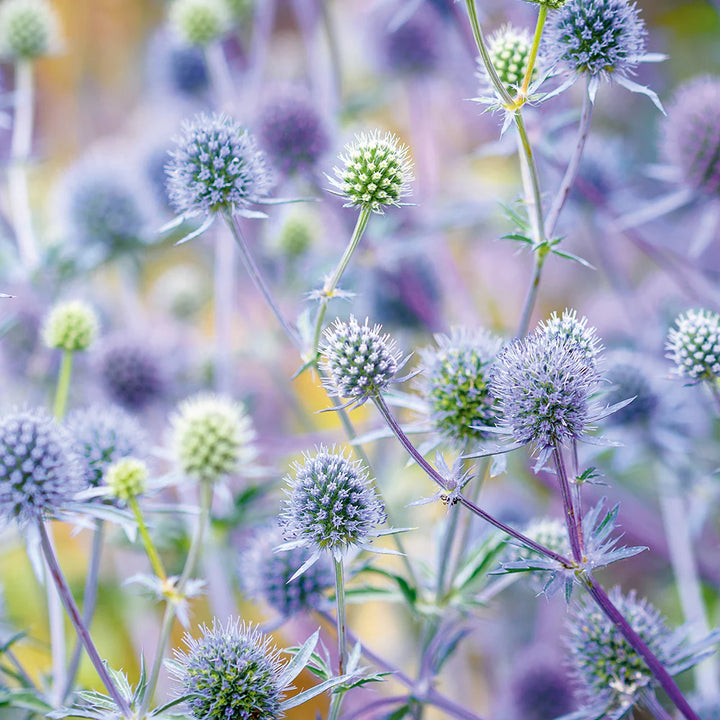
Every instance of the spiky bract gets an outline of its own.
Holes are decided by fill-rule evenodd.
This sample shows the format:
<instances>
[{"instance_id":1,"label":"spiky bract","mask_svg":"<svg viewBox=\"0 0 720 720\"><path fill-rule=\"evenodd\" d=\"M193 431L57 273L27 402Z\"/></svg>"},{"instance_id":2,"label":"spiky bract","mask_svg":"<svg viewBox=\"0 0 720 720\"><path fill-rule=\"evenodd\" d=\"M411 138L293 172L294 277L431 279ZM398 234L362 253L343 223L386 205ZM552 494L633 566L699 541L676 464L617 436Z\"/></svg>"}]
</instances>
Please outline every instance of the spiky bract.
<instances>
[{"instance_id":1,"label":"spiky bract","mask_svg":"<svg viewBox=\"0 0 720 720\"><path fill-rule=\"evenodd\" d=\"M700 309L687 311L676 319L675 326L670 329L666 345L667 357L675 363L675 371L678 375L692 379L690 380L716 382L720 374L720 315L710 310Z\"/></svg>"}]
</instances>

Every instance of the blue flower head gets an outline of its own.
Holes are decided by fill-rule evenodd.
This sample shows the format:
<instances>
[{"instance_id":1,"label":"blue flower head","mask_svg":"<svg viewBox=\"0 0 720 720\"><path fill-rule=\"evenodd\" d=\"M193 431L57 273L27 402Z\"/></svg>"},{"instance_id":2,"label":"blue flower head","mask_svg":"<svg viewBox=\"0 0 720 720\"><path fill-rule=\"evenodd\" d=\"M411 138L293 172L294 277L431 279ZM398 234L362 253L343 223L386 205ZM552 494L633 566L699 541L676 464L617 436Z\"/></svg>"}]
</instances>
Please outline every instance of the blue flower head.
<instances>
[{"instance_id":1,"label":"blue flower head","mask_svg":"<svg viewBox=\"0 0 720 720\"><path fill-rule=\"evenodd\" d=\"M258 149L255 138L235 120L229 116L215 114L209 115L202 114L184 123L181 135L175 138L176 149L170 152L171 159L166 168L168 193L173 207L185 217L197 215L211 216L219 212L236 213L245 209L251 204L266 197L272 186L272 177L264 153Z\"/></svg>"},{"instance_id":2,"label":"blue flower head","mask_svg":"<svg viewBox=\"0 0 720 720\"><path fill-rule=\"evenodd\" d=\"M674 327L669 330L666 346L667 357L675 363L675 371L677 375L696 381L716 382L720 375L720 315L712 310L701 309L688 311L677 318Z\"/></svg>"}]
</instances>

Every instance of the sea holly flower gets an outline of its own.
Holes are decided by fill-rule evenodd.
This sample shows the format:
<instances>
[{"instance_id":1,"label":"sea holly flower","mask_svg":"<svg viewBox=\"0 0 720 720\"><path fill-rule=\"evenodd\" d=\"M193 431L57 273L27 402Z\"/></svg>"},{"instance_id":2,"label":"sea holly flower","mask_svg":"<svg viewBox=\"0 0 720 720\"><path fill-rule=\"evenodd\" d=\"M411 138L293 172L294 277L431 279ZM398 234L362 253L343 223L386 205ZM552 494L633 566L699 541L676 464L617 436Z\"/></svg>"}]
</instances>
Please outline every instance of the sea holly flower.
<instances>
[{"instance_id":1,"label":"sea holly flower","mask_svg":"<svg viewBox=\"0 0 720 720\"><path fill-rule=\"evenodd\" d=\"M170 21L179 37L189 45L204 47L219 39L231 28L231 16L225 0L174 0L169 10Z\"/></svg>"},{"instance_id":2,"label":"sea holly flower","mask_svg":"<svg viewBox=\"0 0 720 720\"><path fill-rule=\"evenodd\" d=\"M675 363L675 374L697 381L706 381L715 384L720 376L720 315L710 310L702 309L688 311L677 318L674 327L670 329L666 345L667 357Z\"/></svg>"},{"instance_id":3,"label":"sea holly flower","mask_svg":"<svg viewBox=\"0 0 720 720\"><path fill-rule=\"evenodd\" d=\"M5 0L0 9L0 55L19 61L33 60L56 51L60 45L59 32L59 23L56 11L47 0Z\"/></svg>"},{"instance_id":4,"label":"sea holly flower","mask_svg":"<svg viewBox=\"0 0 720 720\"><path fill-rule=\"evenodd\" d=\"M488 40L488 53L499 78L509 93L514 93L520 86L526 73L532 44L532 39L528 31L516 28L509 24L499 28ZM478 76L486 94L492 94L493 90L488 78L486 70L481 58L478 58ZM533 75L537 74L534 70Z\"/></svg>"},{"instance_id":5,"label":"sea holly flower","mask_svg":"<svg viewBox=\"0 0 720 720\"><path fill-rule=\"evenodd\" d=\"M594 101L601 81L612 80L631 91L646 94L662 112L662 106L656 93L630 79L640 62L655 62L665 58L659 54L646 54L646 39L647 31L636 4L627 0L568 0L557 12L550 14L545 29L541 50L545 66L554 73L569 75L568 79L558 88L546 97L551 97L565 90L580 78L587 78L589 98Z\"/></svg>"},{"instance_id":6,"label":"sea holly flower","mask_svg":"<svg viewBox=\"0 0 720 720\"><path fill-rule=\"evenodd\" d=\"M74 300L57 303L50 311L45 320L42 331L43 338L47 347L59 349L69 352L77 352L87 350L96 338L99 324L97 316L93 308L83 301Z\"/></svg>"}]
</instances>

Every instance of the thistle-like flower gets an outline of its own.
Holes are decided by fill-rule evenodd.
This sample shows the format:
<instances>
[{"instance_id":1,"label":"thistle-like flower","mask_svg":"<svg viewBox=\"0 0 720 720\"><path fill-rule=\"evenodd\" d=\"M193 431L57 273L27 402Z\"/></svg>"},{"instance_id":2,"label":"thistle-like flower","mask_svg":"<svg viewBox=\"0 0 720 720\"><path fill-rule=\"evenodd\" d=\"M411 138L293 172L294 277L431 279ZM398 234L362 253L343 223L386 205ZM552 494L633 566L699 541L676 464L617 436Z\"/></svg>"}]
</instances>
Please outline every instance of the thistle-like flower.
<instances>
[{"instance_id":1,"label":"thistle-like flower","mask_svg":"<svg viewBox=\"0 0 720 720\"><path fill-rule=\"evenodd\" d=\"M214 619L212 629L202 625L200 639L185 634L186 652L175 650L175 661L169 665L172 673L181 684L192 716L196 720L227 720L231 718L243 718L255 720L275 720L282 716L281 705L284 693L283 672L285 665L281 660L280 652L260 630L231 618L225 625Z\"/></svg>"},{"instance_id":2,"label":"thistle-like flower","mask_svg":"<svg viewBox=\"0 0 720 720\"><path fill-rule=\"evenodd\" d=\"M420 11L416 12L404 22L381 36L381 48L385 63L390 71L398 74L416 76L428 75L437 69L441 58L441 50L442 34L437 13L421 7Z\"/></svg>"},{"instance_id":3,"label":"thistle-like flower","mask_svg":"<svg viewBox=\"0 0 720 720\"><path fill-rule=\"evenodd\" d=\"M86 350L93 342L97 334L99 324L96 313L89 305L82 301L64 301L56 304L51 310L45 320L42 332L44 341L47 347L59 349L69 352L77 352Z\"/></svg>"},{"instance_id":4,"label":"thistle-like flower","mask_svg":"<svg viewBox=\"0 0 720 720\"><path fill-rule=\"evenodd\" d=\"M268 154L275 168L285 174L308 171L314 167L328 149L329 143L328 131L324 120L309 98L298 92L277 96L265 104L261 111L258 121L258 137L260 144Z\"/></svg>"},{"instance_id":5,"label":"thistle-like flower","mask_svg":"<svg viewBox=\"0 0 720 720\"><path fill-rule=\"evenodd\" d=\"M674 327L670 329L666 345L667 357L675 363L675 371L677 375L690 378L692 380L716 383L720 375L720 315L710 310L701 309L688 311L677 318Z\"/></svg>"},{"instance_id":6,"label":"thistle-like flower","mask_svg":"<svg viewBox=\"0 0 720 720\"><path fill-rule=\"evenodd\" d=\"M386 519L384 505L369 480L367 471L360 462L347 459L344 454L321 446L313 455L307 453L301 462L293 465L295 477L285 478L289 484L281 515L281 524L286 543L278 548L284 550L307 546L312 555L296 573L297 577L319 559L322 552L328 552L338 562L347 550L355 547L372 550L368 543L381 533L377 529Z\"/></svg>"},{"instance_id":7,"label":"thistle-like flower","mask_svg":"<svg viewBox=\"0 0 720 720\"><path fill-rule=\"evenodd\" d=\"M557 9L561 7L565 4L566 0L525 0L529 2L533 2L538 4L543 5L551 9Z\"/></svg>"},{"instance_id":8,"label":"thistle-like flower","mask_svg":"<svg viewBox=\"0 0 720 720\"><path fill-rule=\"evenodd\" d=\"M531 657L531 662L524 661L514 676L511 686L512 703L517 713L516 717L526 720L553 720L572 711L575 707L572 690L569 684L567 675L558 663L548 662L547 653L543 652L542 657Z\"/></svg>"},{"instance_id":9,"label":"thistle-like flower","mask_svg":"<svg viewBox=\"0 0 720 720\"><path fill-rule=\"evenodd\" d=\"M611 384L605 398L611 405L629 398L634 398L632 402L611 415L607 423L617 426L650 426L661 406L662 399L659 390L650 372L650 366L639 356L629 352L616 352L608 358L604 374L606 379Z\"/></svg>"},{"instance_id":10,"label":"thistle-like flower","mask_svg":"<svg viewBox=\"0 0 720 720\"><path fill-rule=\"evenodd\" d=\"M500 347L500 339L484 330L471 331L465 328L453 328L449 336L440 334L435 336L437 346L421 349L420 354L422 371L419 384L421 392L429 406L431 419L436 429L446 438L460 445L469 441L486 438L488 434L483 428L495 425L497 415L488 385L491 365Z\"/></svg>"},{"instance_id":11,"label":"thistle-like flower","mask_svg":"<svg viewBox=\"0 0 720 720\"><path fill-rule=\"evenodd\" d=\"M5 0L0 8L0 54L15 60L32 60L57 50L59 43L59 23L55 8L46 0Z\"/></svg>"},{"instance_id":12,"label":"thistle-like flower","mask_svg":"<svg viewBox=\"0 0 720 720\"><path fill-rule=\"evenodd\" d=\"M124 458L109 466L106 477L107 486L111 496L127 502L136 498L145 492L149 473L148 469L144 462L133 458Z\"/></svg>"},{"instance_id":13,"label":"thistle-like flower","mask_svg":"<svg viewBox=\"0 0 720 720\"><path fill-rule=\"evenodd\" d=\"M104 476L109 466L123 458L142 455L146 442L145 434L139 423L131 416L119 407L104 404L70 412L65 424L72 441L72 449L79 459L85 487L96 487L102 484Z\"/></svg>"},{"instance_id":14,"label":"thistle-like flower","mask_svg":"<svg viewBox=\"0 0 720 720\"><path fill-rule=\"evenodd\" d=\"M659 99L653 91L632 81L630 77L639 63L660 60L663 56L646 54L646 27L635 4L629 0L568 0L559 10L549 16L543 39L542 54L547 68L570 74L570 78L550 95L555 95L568 87L581 77L587 78L589 97L594 100L601 80L613 80L630 91L645 94L662 110Z\"/></svg>"},{"instance_id":15,"label":"thistle-like flower","mask_svg":"<svg viewBox=\"0 0 720 720\"><path fill-rule=\"evenodd\" d=\"M597 389L600 377L597 367L597 341L593 340L594 330L586 327L585 318L579 321L567 312L561 319L551 319L547 325L542 325L526 338L515 341L500 351L493 366L490 383L490 392L496 399L501 418L498 424L515 440L508 450L531 442L538 452L538 467L543 465L555 445L585 438L585 429L590 422L598 417L591 406L591 397ZM567 326L563 325L563 317L569 322Z\"/></svg>"},{"instance_id":16,"label":"thistle-like flower","mask_svg":"<svg viewBox=\"0 0 720 720\"><path fill-rule=\"evenodd\" d=\"M587 318L583 317L578 320L576 309L565 309L560 317L554 311L548 320L540 323L541 330L548 342L560 344L568 348L577 347L587 358L589 362L596 363L603 348L594 328L588 325Z\"/></svg>"},{"instance_id":17,"label":"thistle-like flower","mask_svg":"<svg viewBox=\"0 0 720 720\"><path fill-rule=\"evenodd\" d=\"M598 717L604 713L613 718L623 717L635 704L642 704L644 696L653 692L657 681L643 659L602 611L591 601L583 598L575 607L570 619L570 634L568 642L573 675L578 685L588 717ZM713 636L694 645L688 644L688 632L683 628L670 632L661 614L643 599L638 599L634 591L624 596L617 587L609 593L613 603L672 676L696 664L706 657L709 645L717 639Z\"/></svg>"},{"instance_id":18,"label":"thistle-like flower","mask_svg":"<svg viewBox=\"0 0 720 720\"><path fill-rule=\"evenodd\" d=\"M345 206L363 208L379 214L383 214L385 207L401 205L401 199L410 193L409 184L413 179L412 166L408 148L398 140L396 136L390 133L383 135L377 130L369 134L363 133L355 136L354 142L345 146L345 153L338 157L343 163L343 168L335 167L336 178L328 178L336 190L330 191L346 199Z\"/></svg>"},{"instance_id":19,"label":"thistle-like flower","mask_svg":"<svg viewBox=\"0 0 720 720\"><path fill-rule=\"evenodd\" d=\"M42 519L61 509L82 487L78 462L71 450L71 442L65 431L44 411L25 410L7 415L0 420L0 517L5 521L15 519L21 524Z\"/></svg>"},{"instance_id":20,"label":"thistle-like flower","mask_svg":"<svg viewBox=\"0 0 720 720\"><path fill-rule=\"evenodd\" d=\"M244 466L251 464L256 456L254 441L256 435L251 419L242 405L228 398L216 395L201 393L182 402L172 420L172 443L174 456L180 469L187 477L204 482L215 482L226 476L240 472Z\"/></svg>"},{"instance_id":21,"label":"thistle-like flower","mask_svg":"<svg viewBox=\"0 0 720 720\"><path fill-rule=\"evenodd\" d=\"M325 384L329 394L348 400L354 407L363 404L369 397L380 392L388 386L401 366L401 353L397 351L395 343L388 334L381 334L381 325L369 326L367 318L362 326L351 316L348 322L337 319L334 324L325 330L323 343L320 348L322 366L328 378Z\"/></svg>"},{"instance_id":22,"label":"thistle-like flower","mask_svg":"<svg viewBox=\"0 0 720 720\"><path fill-rule=\"evenodd\" d=\"M169 10L169 17L171 22L180 38L189 45L206 46L219 39L231 28L231 16L224 0L174 0Z\"/></svg>"},{"instance_id":23,"label":"thistle-like flower","mask_svg":"<svg viewBox=\"0 0 720 720\"><path fill-rule=\"evenodd\" d=\"M307 609L320 607L325 599L324 594L327 589L333 587L334 576L329 557L324 555L311 567L299 577L294 577L296 572L310 559L311 550L305 546L291 549L286 552L277 553L273 550L283 542L282 532L276 525L258 531L248 546L241 552L240 571L240 582L243 589L250 596L264 601L284 617L289 617Z\"/></svg>"},{"instance_id":24,"label":"thistle-like flower","mask_svg":"<svg viewBox=\"0 0 720 720\"><path fill-rule=\"evenodd\" d=\"M670 107L663 128L663 152L668 161L680 170L683 180L690 188L709 196L717 196L720 191L720 79L716 77L704 76L687 81L678 89Z\"/></svg>"},{"instance_id":25,"label":"thistle-like flower","mask_svg":"<svg viewBox=\"0 0 720 720\"><path fill-rule=\"evenodd\" d=\"M512 93L518 89L524 78L527 68L531 49L532 41L529 33L523 29L518 29L509 24L500 28L489 38L488 51L494 67L500 79L508 91ZM481 58L478 58L478 75L483 86L487 86L487 90L491 91L486 70Z\"/></svg>"},{"instance_id":26,"label":"thistle-like flower","mask_svg":"<svg viewBox=\"0 0 720 720\"><path fill-rule=\"evenodd\" d=\"M255 138L235 120L229 116L216 114L208 115L202 114L183 124L182 134L175 139L176 149L170 153L171 159L166 168L169 197L174 208L185 217L201 215L211 218L218 212L231 213L243 213L250 204L264 200L272 186L272 175L268 167L265 154L258 149Z\"/></svg>"}]
</instances>

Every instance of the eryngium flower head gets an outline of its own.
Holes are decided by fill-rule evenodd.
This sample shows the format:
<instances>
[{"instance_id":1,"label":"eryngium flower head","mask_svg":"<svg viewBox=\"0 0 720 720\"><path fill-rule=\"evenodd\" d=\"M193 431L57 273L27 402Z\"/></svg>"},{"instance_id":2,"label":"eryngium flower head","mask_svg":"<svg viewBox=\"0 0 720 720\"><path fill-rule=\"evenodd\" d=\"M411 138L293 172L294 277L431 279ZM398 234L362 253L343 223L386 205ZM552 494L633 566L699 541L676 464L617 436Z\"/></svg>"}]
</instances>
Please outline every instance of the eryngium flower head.
<instances>
[{"instance_id":1,"label":"eryngium flower head","mask_svg":"<svg viewBox=\"0 0 720 720\"><path fill-rule=\"evenodd\" d=\"M145 463L134 458L124 458L109 466L106 478L108 488L112 496L127 502L145 493L149 472Z\"/></svg>"},{"instance_id":2,"label":"eryngium flower head","mask_svg":"<svg viewBox=\"0 0 720 720\"><path fill-rule=\"evenodd\" d=\"M159 359L153 351L148 348L146 344L127 338L117 338L105 344L98 358L98 369L104 390L114 402L131 411L142 410L156 401L164 394L166 383Z\"/></svg>"},{"instance_id":3,"label":"eryngium flower head","mask_svg":"<svg viewBox=\"0 0 720 720\"><path fill-rule=\"evenodd\" d=\"M558 12L550 15L546 24L542 51L547 65L581 75L588 75L592 77L624 77L633 72L645 53L646 41L646 29L635 4L625 0L569 0Z\"/></svg>"},{"instance_id":4,"label":"eryngium flower head","mask_svg":"<svg viewBox=\"0 0 720 720\"><path fill-rule=\"evenodd\" d=\"M396 136L390 133L383 135L377 130L369 134L363 133L355 136L355 141L345 146L345 153L338 157L343 163L343 168L335 167L336 178L329 178L331 183L338 191L332 191L346 199L345 207L356 206L381 214L387 206L399 206L402 198L409 194L409 183L413 180L412 167L408 148L398 140Z\"/></svg>"},{"instance_id":5,"label":"eryngium flower head","mask_svg":"<svg viewBox=\"0 0 720 720\"><path fill-rule=\"evenodd\" d=\"M59 44L59 28L58 17L52 5L45 0L5 0L0 7L0 54L18 60L32 60L56 50Z\"/></svg>"},{"instance_id":6,"label":"eryngium flower head","mask_svg":"<svg viewBox=\"0 0 720 720\"><path fill-rule=\"evenodd\" d=\"M308 547L304 546L291 549L286 552L273 552L283 541L281 530L276 525L259 531L241 554L240 583L246 593L250 596L264 601L284 617L288 617L304 610L321 606L324 600L324 592L334 584L334 576L329 557L325 555L298 577L292 577L310 559L311 553Z\"/></svg>"},{"instance_id":7,"label":"eryngium flower head","mask_svg":"<svg viewBox=\"0 0 720 720\"><path fill-rule=\"evenodd\" d=\"M480 426L492 426L495 422L494 398L490 395L488 385L490 367L500 347L500 339L483 330L471 331L464 328L453 328L449 336L439 334L435 336L437 347L429 347L420 351L422 370L420 385L422 393L430 408L431 418L438 431L445 437L458 443L484 438L488 435Z\"/></svg>"},{"instance_id":8,"label":"eryngium flower head","mask_svg":"<svg viewBox=\"0 0 720 720\"><path fill-rule=\"evenodd\" d=\"M599 355L603 348L594 328L588 325L585 317L578 319L575 309L565 309L560 317L554 311L548 320L540 323L542 332L549 343L556 343L568 348L576 347L586 356L589 362L596 363Z\"/></svg>"},{"instance_id":9,"label":"eryngium flower head","mask_svg":"<svg viewBox=\"0 0 720 720\"><path fill-rule=\"evenodd\" d=\"M202 625L199 639L186 634L184 640L188 651L175 650L175 660L170 669L181 684L192 716L196 720L277 720L282 714L280 707L284 689L281 679L283 667L278 650L269 638L256 628L232 618L225 624L214 619L212 629Z\"/></svg>"},{"instance_id":10,"label":"eryngium flower head","mask_svg":"<svg viewBox=\"0 0 720 720\"><path fill-rule=\"evenodd\" d=\"M221 211L234 213L265 197L272 186L272 176L267 166L265 154L257 148L255 138L234 119L225 115L209 115L202 114L184 123L181 135L175 138L176 149L170 152L171 159L166 168L168 191L171 203L178 212L186 216L201 214L207 216Z\"/></svg>"},{"instance_id":11,"label":"eryngium flower head","mask_svg":"<svg viewBox=\"0 0 720 720\"><path fill-rule=\"evenodd\" d=\"M543 5L551 9L557 9L563 6L566 0L525 0L529 2L534 2L538 4Z\"/></svg>"},{"instance_id":12,"label":"eryngium flower head","mask_svg":"<svg viewBox=\"0 0 720 720\"><path fill-rule=\"evenodd\" d=\"M670 329L666 345L667 357L675 363L675 371L678 375L688 377L693 380L715 382L720 375L720 315L710 310L701 309L688 311L677 318L674 327Z\"/></svg>"},{"instance_id":13,"label":"eryngium flower head","mask_svg":"<svg viewBox=\"0 0 720 720\"><path fill-rule=\"evenodd\" d=\"M572 675L577 682L583 700L589 704L615 708L628 707L634 704L643 689L657 682L643 659L602 611L591 601L583 599L575 607L570 616L570 635L568 639ZM634 591L623 597L617 587L609 593L613 603L662 664L667 666L676 659L673 650L677 651L678 640L668 629L660 613L643 599L638 599Z\"/></svg>"},{"instance_id":14,"label":"eryngium flower head","mask_svg":"<svg viewBox=\"0 0 720 720\"><path fill-rule=\"evenodd\" d=\"M386 521L386 515L383 503L370 483L367 472L358 461L351 461L339 452L320 447L314 455L306 454L302 462L293 464L295 477L286 477L289 484L281 516L281 522L284 537L298 547L309 547L316 560L322 550L332 554L335 559L340 559L346 550L353 547L365 547L370 539L375 536L377 527Z\"/></svg>"},{"instance_id":15,"label":"eryngium flower head","mask_svg":"<svg viewBox=\"0 0 720 720\"><path fill-rule=\"evenodd\" d=\"M520 86L526 73L532 41L529 33L523 29L518 29L508 24L501 28L490 37L488 47L489 54L498 76L508 91L512 92ZM480 58L478 58L479 74L484 85L488 83L485 67Z\"/></svg>"},{"instance_id":16,"label":"eryngium flower head","mask_svg":"<svg viewBox=\"0 0 720 720\"><path fill-rule=\"evenodd\" d=\"M224 0L175 0L169 10L170 20L180 38L189 45L206 46L218 39L229 29L231 22L230 14Z\"/></svg>"},{"instance_id":17,"label":"eryngium flower head","mask_svg":"<svg viewBox=\"0 0 720 720\"><path fill-rule=\"evenodd\" d=\"M707 76L689 80L679 88L669 109L664 123L663 144L664 155L669 162L680 170L684 182L692 188L709 195L717 195L720 191L720 78Z\"/></svg>"},{"instance_id":18,"label":"eryngium flower head","mask_svg":"<svg viewBox=\"0 0 720 720\"><path fill-rule=\"evenodd\" d=\"M517 713L517 717L523 720L551 720L571 712L575 707L572 690L565 672L560 668L558 663L548 663L546 657L537 658L531 663L525 663L514 676L511 687L513 705Z\"/></svg>"},{"instance_id":19,"label":"eryngium flower head","mask_svg":"<svg viewBox=\"0 0 720 720\"><path fill-rule=\"evenodd\" d=\"M593 335L594 331L586 328L584 317L577 325L577 332L565 330L558 332L554 322L541 326L530 335L507 346L498 354L491 373L490 392L496 398L501 418L499 424L507 429L517 444L532 443L540 452L541 457L556 444L583 437L585 428L591 418L590 399L600 379L596 365L595 345L584 346L582 339Z\"/></svg>"},{"instance_id":20,"label":"eryngium flower head","mask_svg":"<svg viewBox=\"0 0 720 720\"><path fill-rule=\"evenodd\" d=\"M172 420L172 441L174 456L181 470L187 476L200 481L214 482L224 477L238 472L255 459L256 453L254 445L255 432L251 419L241 404L223 396L201 393L182 402Z\"/></svg>"},{"instance_id":21,"label":"eryngium flower head","mask_svg":"<svg viewBox=\"0 0 720 720\"><path fill-rule=\"evenodd\" d=\"M110 405L97 405L84 409L76 410L70 413L65 423L72 442L72 449L79 459L84 483L88 487L96 487L102 484L105 473L109 465L123 458L142 454L145 444L145 433L137 421L131 416L119 407Z\"/></svg>"},{"instance_id":22,"label":"eryngium flower head","mask_svg":"<svg viewBox=\"0 0 720 720\"><path fill-rule=\"evenodd\" d=\"M391 382L399 367L401 356L390 336L381 334L381 325L369 326L367 318L362 326L351 316L348 322L337 319L334 324L325 330L323 343L320 349L323 368L328 377L327 388L329 393L338 397L356 401L361 405L369 396L379 393Z\"/></svg>"},{"instance_id":23,"label":"eryngium flower head","mask_svg":"<svg viewBox=\"0 0 720 720\"><path fill-rule=\"evenodd\" d=\"M16 519L21 523L29 521L40 520L58 510L82 489L78 462L71 450L71 442L65 431L44 411L23 410L9 414L0 419L0 516L5 520Z\"/></svg>"},{"instance_id":24,"label":"eryngium flower head","mask_svg":"<svg viewBox=\"0 0 720 720\"><path fill-rule=\"evenodd\" d=\"M268 154L275 168L285 174L307 171L313 167L327 150L329 145L328 131L325 122L317 109L303 93L295 92L277 96L267 102L261 110L257 125L259 142Z\"/></svg>"},{"instance_id":25,"label":"eryngium flower head","mask_svg":"<svg viewBox=\"0 0 720 720\"><path fill-rule=\"evenodd\" d=\"M89 305L82 301L64 301L56 304L50 311L44 322L42 333L44 341L47 347L60 349L70 352L84 351L92 344L96 336L99 324L96 313Z\"/></svg>"},{"instance_id":26,"label":"eryngium flower head","mask_svg":"<svg viewBox=\"0 0 720 720\"><path fill-rule=\"evenodd\" d=\"M649 426L660 408L662 397L652 374L652 368L642 356L629 352L616 352L606 359L604 376L611 386L604 398L610 406L633 397L632 402L609 416L607 423L616 426L642 425Z\"/></svg>"},{"instance_id":27,"label":"eryngium flower head","mask_svg":"<svg viewBox=\"0 0 720 720\"><path fill-rule=\"evenodd\" d=\"M386 63L391 72L407 75L428 75L437 69L441 55L442 30L437 13L421 8L398 27L385 33L381 37L383 55Z\"/></svg>"}]
</instances>

